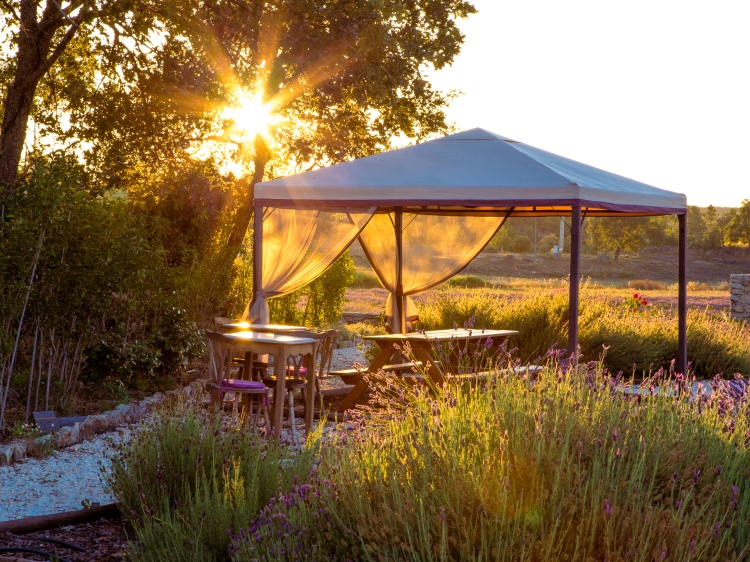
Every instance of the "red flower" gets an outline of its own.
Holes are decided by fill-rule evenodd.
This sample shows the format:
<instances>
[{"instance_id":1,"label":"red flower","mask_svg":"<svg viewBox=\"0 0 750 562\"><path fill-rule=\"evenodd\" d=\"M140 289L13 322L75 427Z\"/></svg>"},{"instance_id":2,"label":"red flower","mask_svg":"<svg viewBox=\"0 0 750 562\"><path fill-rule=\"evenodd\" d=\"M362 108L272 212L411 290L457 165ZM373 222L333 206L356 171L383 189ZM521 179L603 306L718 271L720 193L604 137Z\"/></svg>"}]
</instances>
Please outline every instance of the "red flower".
<instances>
[{"instance_id":1,"label":"red flower","mask_svg":"<svg viewBox=\"0 0 750 562\"><path fill-rule=\"evenodd\" d=\"M639 293L635 293L633 296L634 299L638 299L640 298L638 294Z\"/></svg>"}]
</instances>

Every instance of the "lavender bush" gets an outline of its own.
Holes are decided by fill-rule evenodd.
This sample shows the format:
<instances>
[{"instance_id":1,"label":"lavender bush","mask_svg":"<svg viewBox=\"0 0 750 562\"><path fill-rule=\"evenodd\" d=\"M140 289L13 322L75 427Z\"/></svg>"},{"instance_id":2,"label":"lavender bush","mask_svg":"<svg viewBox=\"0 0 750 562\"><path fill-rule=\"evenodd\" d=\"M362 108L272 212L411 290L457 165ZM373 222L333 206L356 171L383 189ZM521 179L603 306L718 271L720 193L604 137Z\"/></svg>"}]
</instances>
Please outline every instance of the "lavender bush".
<instances>
[{"instance_id":1,"label":"lavender bush","mask_svg":"<svg viewBox=\"0 0 750 562\"><path fill-rule=\"evenodd\" d=\"M510 376L505 368L496 368L492 378L471 385L450 383L434 391L392 383L378 388L376 397L356 423L341 427L325 448L317 474L326 485L314 484L289 504L276 500L253 525L233 538L233 560L373 560L626 561L730 561L747 559L750 540L750 425L746 379L739 378L731 383L717 379L712 394L690 392L694 381L660 371L645 381L639 394L624 394L629 382L606 374L600 363L572 364L553 351L543 372L535 378Z\"/></svg>"},{"instance_id":2,"label":"lavender bush","mask_svg":"<svg viewBox=\"0 0 750 562\"><path fill-rule=\"evenodd\" d=\"M518 356L524 361L534 361L553 345L567 347L568 293L567 285L556 289L538 288L518 296L508 296L491 292L454 289L440 293L431 301L419 304L420 327L426 330L449 328L475 318L477 328L513 328L521 333L513 342L518 348ZM603 346L607 346L606 367L613 372L622 371L629 374L635 370L639 376L662 367L666 368L677 355L677 319L675 310L650 305L633 308L590 289L584 284L581 295L579 341L582 352L587 359L599 359ZM690 310L688 317L688 357L693 371L703 378L712 377L719 372L730 379L736 372L750 377L750 328L747 324L703 311Z\"/></svg>"},{"instance_id":3,"label":"lavender bush","mask_svg":"<svg viewBox=\"0 0 750 562\"><path fill-rule=\"evenodd\" d=\"M200 402L176 402L161 408L148 420L143 423L130 443L123 446L113 462L107 481L123 513L135 528L137 539L130 547L131 558L146 561L228 561L231 531L247 525L279 490L288 490L297 478L307 478L316 456L317 435L310 437L303 451L293 457L273 440L267 440L256 431L247 429L239 423L228 423L219 416L207 413Z\"/></svg>"}]
</instances>

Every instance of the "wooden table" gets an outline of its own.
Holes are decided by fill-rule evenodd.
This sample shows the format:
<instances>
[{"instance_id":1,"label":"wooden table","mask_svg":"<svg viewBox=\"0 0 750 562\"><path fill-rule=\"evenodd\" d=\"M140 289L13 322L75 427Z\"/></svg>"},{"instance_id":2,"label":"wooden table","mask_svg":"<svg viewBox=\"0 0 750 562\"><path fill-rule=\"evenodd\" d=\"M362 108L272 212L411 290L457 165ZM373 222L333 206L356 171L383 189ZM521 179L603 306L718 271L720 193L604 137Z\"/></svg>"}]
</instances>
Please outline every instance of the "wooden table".
<instances>
[{"instance_id":1,"label":"wooden table","mask_svg":"<svg viewBox=\"0 0 750 562\"><path fill-rule=\"evenodd\" d=\"M217 324L218 330L223 333L244 332L250 332L274 334L285 335L292 335L296 332L306 331L309 329L302 326L267 324L252 324L246 321L232 321L230 322ZM243 378L250 379L252 375L253 353L244 353L245 363L243 369ZM268 361L268 357L258 357L256 353L256 359L264 363Z\"/></svg>"},{"instance_id":2,"label":"wooden table","mask_svg":"<svg viewBox=\"0 0 750 562\"><path fill-rule=\"evenodd\" d=\"M269 324L252 324L248 322L240 321L238 322L231 322L217 325L218 330L223 333L227 333L243 331L273 334L284 334L291 335L295 332L308 330L308 328L300 326Z\"/></svg>"},{"instance_id":3,"label":"wooden table","mask_svg":"<svg viewBox=\"0 0 750 562\"><path fill-rule=\"evenodd\" d=\"M492 341L491 348L497 349L508 337L519 334L513 330L484 330L448 329L413 333L364 336L364 340L375 342L380 349L379 354L373 359L366 372L371 373L376 373L386 365L397 351L396 346L402 348L406 342L410 345L413 356L422 363L432 380L439 384L445 380L445 374L434 356L433 345L454 341L459 345L484 341L489 337ZM345 410L353 407L369 385L362 377L338 407Z\"/></svg>"},{"instance_id":4,"label":"wooden table","mask_svg":"<svg viewBox=\"0 0 750 562\"><path fill-rule=\"evenodd\" d=\"M208 335L218 344L231 347L236 352L274 355L274 369L277 382L274 398L276 405L274 412L274 436L278 439L281 433L283 416L287 362L288 356L303 355L306 369L306 389L305 398L306 404L305 425L306 431L310 431L313 421L316 371L315 362L319 341L312 338L297 337L289 335L243 331L220 334Z\"/></svg>"}]
</instances>

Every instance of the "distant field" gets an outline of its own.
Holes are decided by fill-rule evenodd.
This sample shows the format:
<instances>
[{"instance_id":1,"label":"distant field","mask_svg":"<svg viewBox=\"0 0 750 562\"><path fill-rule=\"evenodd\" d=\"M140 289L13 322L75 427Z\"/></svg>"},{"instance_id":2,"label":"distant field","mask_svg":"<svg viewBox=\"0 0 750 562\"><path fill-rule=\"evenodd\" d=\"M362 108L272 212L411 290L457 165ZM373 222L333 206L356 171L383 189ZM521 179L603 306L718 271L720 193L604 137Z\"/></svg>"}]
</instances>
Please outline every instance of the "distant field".
<instances>
[{"instance_id":1,"label":"distant field","mask_svg":"<svg viewBox=\"0 0 750 562\"><path fill-rule=\"evenodd\" d=\"M349 289L346 295L345 312L382 312L388 294L386 290L380 288L376 289ZM592 285L595 291L622 300L636 292L644 294L655 307L676 309L677 301L677 291L666 290L658 291L637 291L633 289ZM688 292L688 305L690 309L701 310L707 309L711 312L720 313L724 312L728 313L730 303L728 290L705 290L694 292ZM476 289L459 289L468 292L489 292L499 295L505 295L510 297L523 294L529 290L544 285L545 281L541 280L537 282L526 280L509 279L507 287ZM443 286L423 293L414 297L416 302L425 302L443 292L458 290ZM552 282L546 281L547 285L560 286L560 281L556 280Z\"/></svg>"},{"instance_id":2,"label":"distant field","mask_svg":"<svg viewBox=\"0 0 750 562\"><path fill-rule=\"evenodd\" d=\"M644 251L639 255L624 255L617 261L599 261L595 256L583 256L581 271L595 291L612 297L625 298L636 292L644 293L655 306L669 308L677 305L677 251L668 250ZM481 253L454 281L416 296L415 300L423 301L442 291L456 289L488 291L501 295L521 294L542 287L562 287L569 270L569 256L560 259L538 256L535 262L532 255L518 254ZM750 273L750 252L742 249L730 249L705 254L701 251L690 251L688 255L688 306L694 309L709 309L712 313L729 312L730 301L728 283L730 273ZM358 272L358 283L347 291L346 311L381 312L388 292L378 286L371 269L359 245L355 244L350 251Z\"/></svg>"},{"instance_id":3,"label":"distant field","mask_svg":"<svg viewBox=\"0 0 750 562\"><path fill-rule=\"evenodd\" d=\"M614 286L625 286L630 280L648 279L668 284L677 283L678 265L676 248L652 250L644 250L638 255L623 254L618 261L601 261L595 256L582 256L581 273L602 284ZM539 255L535 262L532 254L504 254L483 252L463 271L461 275L476 275L491 280L498 278L565 278L569 272L569 256L565 255L560 259L554 259L548 255ZM734 248L705 253L701 250L689 250L688 255L688 281L712 284L728 283L730 273L750 273L750 249ZM359 244L354 243L350 252L358 270L372 272Z\"/></svg>"}]
</instances>

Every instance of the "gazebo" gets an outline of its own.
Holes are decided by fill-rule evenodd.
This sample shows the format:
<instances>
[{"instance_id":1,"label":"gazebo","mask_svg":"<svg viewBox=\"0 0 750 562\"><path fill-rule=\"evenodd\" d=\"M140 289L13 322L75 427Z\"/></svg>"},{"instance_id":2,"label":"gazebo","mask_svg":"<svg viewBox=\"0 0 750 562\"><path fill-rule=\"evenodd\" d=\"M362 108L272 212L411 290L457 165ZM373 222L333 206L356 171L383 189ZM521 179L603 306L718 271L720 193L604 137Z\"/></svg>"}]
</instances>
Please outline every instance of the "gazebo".
<instances>
[{"instance_id":1,"label":"gazebo","mask_svg":"<svg viewBox=\"0 0 750 562\"><path fill-rule=\"evenodd\" d=\"M623 217L677 215L679 222L678 373L687 371L686 319L686 197L573 161L478 128L449 136L320 169L260 183L255 186L253 299L244 315L259 323L270 321L266 298L288 294L317 278L358 238L381 284L390 292L385 313L392 332L407 333L416 312L410 296L438 285L462 270L485 246L510 216L558 216L571 220L570 299L568 353L577 351L580 268L580 230L585 217Z\"/></svg>"}]
</instances>

